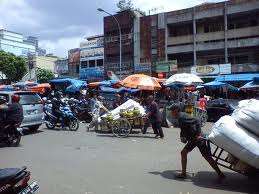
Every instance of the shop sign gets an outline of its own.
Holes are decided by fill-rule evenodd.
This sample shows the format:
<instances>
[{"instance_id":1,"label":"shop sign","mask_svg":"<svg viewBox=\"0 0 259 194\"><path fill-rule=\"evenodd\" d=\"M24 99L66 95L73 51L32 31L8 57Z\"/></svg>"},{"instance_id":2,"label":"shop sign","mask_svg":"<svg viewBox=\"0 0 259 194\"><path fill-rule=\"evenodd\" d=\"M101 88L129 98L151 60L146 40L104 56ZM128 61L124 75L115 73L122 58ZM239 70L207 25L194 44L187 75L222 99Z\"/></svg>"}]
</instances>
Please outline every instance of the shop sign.
<instances>
[{"instance_id":1,"label":"shop sign","mask_svg":"<svg viewBox=\"0 0 259 194\"><path fill-rule=\"evenodd\" d=\"M157 62L153 65L155 65L155 70L157 73L164 72L177 72L177 61L175 60L171 60L173 61L161 61Z\"/></svg>"},{"instance_id":2,"label":"shop sign","mask_svg":"<svg viewBox=\"0 0 259 194\"><path fill-rule=\"evenodd\" d=\"M219 64L215 65L209 65L199 66L195 66L191 68L191 72L192 74L201 75L210 75L227 74L231 74L231 64Z\"/></svg>"},{"instance_id":3,"label":"shop sign","mask_svg":"<svg viewBox=\"0 0 259 194\"><path fill-rule=\"evenodd\" d=\"M134 67L134 72L137 73L141 73L150 75L151 71L151 64L149 63L142 63L138 64L135 64Z\"/></svg>"}]
</instances>

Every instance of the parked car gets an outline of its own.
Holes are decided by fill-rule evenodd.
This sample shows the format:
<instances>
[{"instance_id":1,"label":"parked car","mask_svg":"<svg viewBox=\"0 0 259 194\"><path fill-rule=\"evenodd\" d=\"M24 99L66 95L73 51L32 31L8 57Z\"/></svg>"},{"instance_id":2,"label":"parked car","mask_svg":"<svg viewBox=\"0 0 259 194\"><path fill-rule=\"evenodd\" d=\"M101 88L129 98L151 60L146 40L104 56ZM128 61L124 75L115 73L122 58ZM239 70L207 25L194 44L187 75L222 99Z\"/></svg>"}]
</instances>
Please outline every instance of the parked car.
<instances>
[{"instance_id":1,"label":"parked car","mask_svg":"<svg viewBox=\"0 0 259 194\"><path fill-rule=\"evenodd\" d=\"M44 121L44 117L43 106L42 101L39 95L35 93L26 91L2 91L0 92L0 96L1 96L5 97L7 102L10 103L11 103L11 96L14 94L16 94L20 96L20 104L22 105L23 109L24 118L22 122L21 127L29 128L29 130L31 130L36 131Z\"/></svg>"}]
</instances>

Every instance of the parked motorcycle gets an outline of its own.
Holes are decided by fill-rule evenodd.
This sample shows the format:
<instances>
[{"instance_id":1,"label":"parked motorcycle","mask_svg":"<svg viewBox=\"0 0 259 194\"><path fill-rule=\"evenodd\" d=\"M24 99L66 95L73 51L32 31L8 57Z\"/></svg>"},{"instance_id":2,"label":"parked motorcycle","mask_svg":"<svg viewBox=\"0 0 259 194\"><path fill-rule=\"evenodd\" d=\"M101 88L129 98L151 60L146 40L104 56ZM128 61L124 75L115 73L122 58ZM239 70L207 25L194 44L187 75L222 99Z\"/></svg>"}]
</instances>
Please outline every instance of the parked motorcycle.
<instances>
[{"instance_id":1,"label":"parked motorcycle","mask_svg":"<svg viewBox=\"0 0 259 194\"><path fill-rule=\"evenodd\" d=\"M67 127L72 131L77 131L79 127L79 122L71 110L68 105L61 106L60 109L63 115L63 117L59 119L55 116L52 113L52 108L51 104L47 103L45 103L44 107L45 119L45 123L47 128L49 129L53 129L56 127Z\"/></svg>"},{"instance_id":2,"label":"parked motorcycle","mask_svg":"<svg viewBox=\"0 0 259 194\"><path fill-rule=\"evenodd\" d=\"M68 103L71 109L71 110L78 119L79 120L86 123L90 123L92 120L93 115L92 114L90 111L89 104L84 104L86 103L75 99L70 99Z\"/></svg>"},{"instance_id":3,"label":"parked motorcycle","mask_svg":"<svg viewBox=\"0 0 259 194\"><path fill-rule=\"evenodd\" d=\"M34 194L39 188L38 184L34 181L29 184L30 177L30 173L25 166L21 168L10 168L0 169L0 194Z\"/></svg>"},{"instance_id":4,"label":"parked motorcycle","mask_svg":"<svg viewBox=\"0 0 259 194\"><path fill-rule=\"evenodd\" d=\"M22 131L20 127L19 129L19 124L3 124L3 123L0 125L4 126L0 128L0 142L5 144L9 146L15 146L13 147L19 146L22 134L21 131Z\"/></svg>"}]
</instances>

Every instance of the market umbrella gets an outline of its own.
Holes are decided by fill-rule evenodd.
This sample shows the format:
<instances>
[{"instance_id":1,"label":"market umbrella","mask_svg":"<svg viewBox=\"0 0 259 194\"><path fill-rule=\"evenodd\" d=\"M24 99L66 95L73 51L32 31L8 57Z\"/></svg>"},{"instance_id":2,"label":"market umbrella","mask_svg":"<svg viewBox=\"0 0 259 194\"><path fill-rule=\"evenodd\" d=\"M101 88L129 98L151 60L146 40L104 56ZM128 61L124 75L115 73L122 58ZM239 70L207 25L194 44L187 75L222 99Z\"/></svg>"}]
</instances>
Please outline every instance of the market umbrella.
<instances>
[{"instance_id":1,"label":"market umbrella","mask_svg":"<svg viewBox=\"0 0 259 194\"><path fill-rule=\"evenodd\" d=\"M125 87L132 88L136 88L142 90L156 90L161 88L161 87L157 80L147 75L141 74L134 74L127 77L122 81L122 85Z\"/></svg>"},{"instance_id":2,"label":"market umbrella","mask_svg":"<svg viewBox=\"0 0 259 194\"><path fill-rule=\"evenodd\" d=\"M186 73L182 73L180 74L175 74L173 75L165 81L165 85L168 86L175 84L180 84L189 85L203 83L203 82L200 77L197 76L197 75Z\"/></svg>"}]
</instances>

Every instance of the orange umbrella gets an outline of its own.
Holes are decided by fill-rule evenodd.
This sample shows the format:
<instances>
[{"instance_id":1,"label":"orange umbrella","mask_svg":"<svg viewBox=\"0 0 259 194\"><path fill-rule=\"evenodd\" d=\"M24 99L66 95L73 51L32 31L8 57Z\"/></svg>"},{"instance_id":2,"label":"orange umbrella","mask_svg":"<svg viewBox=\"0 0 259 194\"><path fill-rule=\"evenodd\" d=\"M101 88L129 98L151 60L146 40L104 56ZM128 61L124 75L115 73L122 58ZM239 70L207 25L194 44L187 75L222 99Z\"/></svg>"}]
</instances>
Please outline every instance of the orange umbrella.
<instances>
[{"instance_id":1,"label":"orange umbrella","mask_svg":"<svg viewBox=\"0 0 259 194\"><path fill-rule=\"evenodd\" d=\"M141 74L134 74L127 77L122 81L122 85L125 87L132 88L137 88L141 90L156 90L161 88L161 87L157 80L147 75Z\"/></svg>"}]
</instances>

